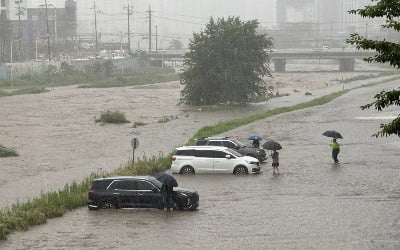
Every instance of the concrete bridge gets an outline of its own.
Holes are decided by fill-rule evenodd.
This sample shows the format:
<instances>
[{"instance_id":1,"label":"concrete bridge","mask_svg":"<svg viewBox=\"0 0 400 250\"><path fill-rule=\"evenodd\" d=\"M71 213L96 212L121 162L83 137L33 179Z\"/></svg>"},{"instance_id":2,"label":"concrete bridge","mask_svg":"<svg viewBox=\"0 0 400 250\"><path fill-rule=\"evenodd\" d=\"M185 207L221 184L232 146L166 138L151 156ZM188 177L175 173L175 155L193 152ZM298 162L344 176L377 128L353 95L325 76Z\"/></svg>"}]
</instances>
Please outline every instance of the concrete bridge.
<instances>
[{"instance_id":1,"label":"concrete bridge","mask_svg":"<svg viewBox=\"0 0 400 250\"><path fill-rule=\"evenodd\" d=\"M339 71L343 71L348 72L354 71L354 65L355 59L361 59L374 56L377 53L373 51L343 50L344 49L324 49L320 49L304 50L282 50L272 51L270 55L270 60L274 63L275 71L278 72L285 72L285 67L287 60L292 59L300 59L329 60L337 60L339 64Z\"/></svg>"},{"instance_id":2,"label":"concrete bridge","mask_svg":"<svg viewBox=\"0 0 400 250\"><path fill-rule=\"evenodd\" d=\"M322 49L298 49L276 50L272 50L269 55L271 60L274 64L275 72L285 72L287 60L292 59L296 59L331 60L337 60L339 64L339 71L350 72L354 71L354 67L355 59L361 59L374 56L377 53L373 51L363 51L344 49ZM164 61L183 61L184 54L189 51L183 50L178 51L164 51L154 52L150 54L150 59L153 61L158 61L162 65Z\"/></svg>"}]
</instances>

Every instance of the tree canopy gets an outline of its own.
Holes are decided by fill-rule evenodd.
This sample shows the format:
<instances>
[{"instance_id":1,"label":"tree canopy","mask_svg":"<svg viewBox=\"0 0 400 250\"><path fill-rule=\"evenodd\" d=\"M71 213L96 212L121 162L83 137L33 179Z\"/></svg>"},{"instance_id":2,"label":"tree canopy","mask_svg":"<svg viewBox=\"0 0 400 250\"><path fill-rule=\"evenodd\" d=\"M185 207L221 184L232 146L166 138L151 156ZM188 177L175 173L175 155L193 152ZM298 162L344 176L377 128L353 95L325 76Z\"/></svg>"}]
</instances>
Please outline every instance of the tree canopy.
<instances>
[{"instance_id":1,"label":"tree canopy","mask_svg":"<svg viewBox=\"0 0 400 250\"><path fill-rule=\"evenodd\" d=\"M400 45L398 41L389 41L385 39L379 40L374 40L366 38L356 33L351 35L347 42L356 46L357 49L376 50L376 55L365 59L369 62L388 63L399 70L400 67ZM400 24L399 20L400 14L400 0L371 0L372 4L361 9L348 11L352 14L357 14L365 18L382 18L386 21L382 26L383 28L400 32ZM394 105L400 106L400 86L398 90L394 89L391 91L383 91L375 96L375 101L366 105L361 106L362 109L366 109L373 106L380 111L385 108ZM395 119L388 123L380 125L381 130L374 135L377 137L381 136L398 135L400 138L400 113Z\"/></svg>"},{"instance_id":2,"label":"tree canopy","mask_svg":"<svg viewBox=\"0 0 400 250\"><path fill-rule=\"evenodd\" d=\"M181 75L181 83L184 87L181 93L181 102L186 104L195 105L212 105L222 103L235 103L244 104L249 102L253 98L259 96L265 96L267 89L263 77L270 75L268 54L273 45L271 40L262 34L257 34L257 29L259 25L258 21L254 20L243 22L237 17L229 17L226 19L222 18L215 21L212 17L204 29L199 33L194 33L193 37L189 44L189 52L185 54L183 73Z\"/></svg>"}]
</instances>

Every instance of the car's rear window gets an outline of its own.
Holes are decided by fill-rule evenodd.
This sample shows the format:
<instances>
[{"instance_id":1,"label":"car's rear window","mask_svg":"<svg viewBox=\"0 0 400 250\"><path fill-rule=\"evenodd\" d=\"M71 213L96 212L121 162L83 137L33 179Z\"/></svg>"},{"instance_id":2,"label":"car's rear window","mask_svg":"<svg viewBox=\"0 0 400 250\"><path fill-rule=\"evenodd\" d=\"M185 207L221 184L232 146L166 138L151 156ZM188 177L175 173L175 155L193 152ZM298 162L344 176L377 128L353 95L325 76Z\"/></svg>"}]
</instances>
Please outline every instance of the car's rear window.
<instances>
[{"instance_id":1,"label":"car's rear window","mask_svg":"<svg viewBox=\"0 0 400 250\"><path fill-rule=\"evenodd\" d=\"M188 156L193 156L195 155L195 151L193 150L178 150L175 154L175 155Z\"/></svg>"},{"instance_id":2,"label":"car's rear window","mask_svg":"<svg viewBox=\"0 0 400 250\"><path fill-rule=\"evenodd\" d=\"M196 153L196 157L211 158L215 157L214 156L214 151L212 150L197 150Z\"/></svg>"},{"instance_id":3,"label":"car's rear window","mask_svg":"<svg viewBox=\"0 0 400 250\"><path fill-rule=\"evenodd\" d=\"M109 186L112 181L113 180L95 180L97 181L93 181L91 189L94 190L104 190Z\"/></svg>"}]
</instances>

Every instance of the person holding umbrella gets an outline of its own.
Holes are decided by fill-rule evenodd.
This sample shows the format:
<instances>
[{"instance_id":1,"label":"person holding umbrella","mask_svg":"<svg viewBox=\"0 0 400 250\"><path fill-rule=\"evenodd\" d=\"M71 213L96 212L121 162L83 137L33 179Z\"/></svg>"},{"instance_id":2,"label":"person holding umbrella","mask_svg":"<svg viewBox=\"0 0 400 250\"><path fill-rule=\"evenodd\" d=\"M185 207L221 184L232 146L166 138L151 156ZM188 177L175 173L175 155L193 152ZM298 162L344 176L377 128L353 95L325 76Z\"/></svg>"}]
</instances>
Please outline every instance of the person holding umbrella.
<instances>
[{"instance_id":1,"label":"person holding umbrella","mask_svg":"<svg viewBox=\"0 0 400 250\"><path fill-rule=\"evenodd\" d=\"M330 144L330 146L332 150L332 158L336 164L339 163L338 156L338 155L340 151L340 145L335 138L332 140L332 144Z\"/></svg>"},{"instance_id":2,"label":"person holding umbrella","mask_svg":"<svg viewBox=\"0 0 400 250\"><path fill-rule=\"evenodd\" d=\"M176 180L173 176L166 173L158 173L154 175L158 181L159 180L162 184L161 191L161 193L163 197L164 211L173 211L174 206L173 193L173 187L178 187L178 184Z\"/></svg>"},{"instance_id":3,"label":"person holding umbrella","mask_svg":"<svg viewBox=\"0 0 400 250\"><path fill-rule=\"evenodd\" d=\"M253 140L252 146L256 148L259 148L260 146L260 141L258 140Z\"/></svg>"},{"instance_id":4,"label":"person holding umbrella","mask_svg":"<svg viewBox=\"0 0 400 250\"><path fill-rule=\"evenodd\" d=\"M253 136L249 136L248 139L248 140L252 140L252 146L256 148L259 148L260 146L260 142L262 139L262 137L255 135L251 135Z\"/></svg>"},{"instance_id":5,"label":"person holding umbrella","mask_svg":"<svg viewBox=\"0 0 400 250\"><path fill-rule=\"evenodd\" d=\"M327 130L329 131L325 131L322 135L333 138L332 141L331 145L330 143L330 147L332 150L332 159L333 159L335 164L339 163L338 156L338 155L340 151L340 145L337 141L337 139L343 139L342 135L338 132L333 130Z\"/></svg>"},{"instance_id":6,"label":"person holding umbrella","mask_svg":"<svg viewBox=\"0 0 400 250\"><path fill-rule=\"evenodd\" d=\"M272 150L271 156L272 160L273 174L279 174L279 168L278 170L279 164L279 153L276 151L282 149L282 146L278 142L271 140L269 140L263 144L263 148L267 150Z\"/></svg>"},{"instance_id":7,"label":"person holding umbrella","mask_svg":"<svg viewBox=\"0 0 400 250\"><path fill-rule=\"evenodd\" d=\"M273 174L279 174L279 168L278 170L279 164L279 154L275 149L271 155L272 159Z\"/></svg>"}]
</instances>

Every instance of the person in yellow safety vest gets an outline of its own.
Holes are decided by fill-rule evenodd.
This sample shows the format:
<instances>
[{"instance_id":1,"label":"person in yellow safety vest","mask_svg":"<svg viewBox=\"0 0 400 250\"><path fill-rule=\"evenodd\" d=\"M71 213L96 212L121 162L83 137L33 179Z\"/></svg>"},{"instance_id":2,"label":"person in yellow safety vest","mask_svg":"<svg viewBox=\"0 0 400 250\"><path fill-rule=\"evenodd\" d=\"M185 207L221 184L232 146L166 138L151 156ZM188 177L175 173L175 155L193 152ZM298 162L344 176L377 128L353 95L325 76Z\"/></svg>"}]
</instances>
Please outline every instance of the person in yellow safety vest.
<instances>
[{"instance_id":1,"label":"person in yellow safety vest","mask_svg":"<svg viewBox=\"0 0 400 250\"><path fill-rule=\"evenodd\" d=\"M330 144L330 146L332 150L332 157L335 163L338 163L339 162L338 157L338 155L340 151L340 147L339 143L337 143L336 139L333 139L332 144Z\"/></svg>"}]
</instances>

